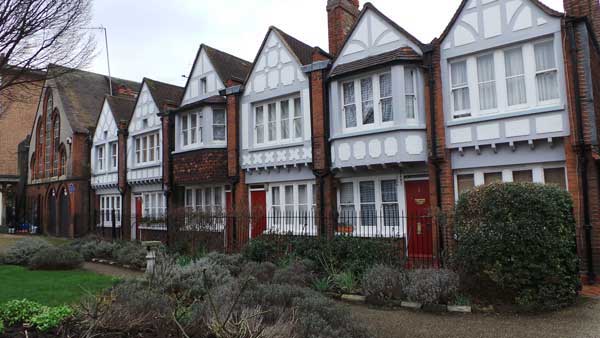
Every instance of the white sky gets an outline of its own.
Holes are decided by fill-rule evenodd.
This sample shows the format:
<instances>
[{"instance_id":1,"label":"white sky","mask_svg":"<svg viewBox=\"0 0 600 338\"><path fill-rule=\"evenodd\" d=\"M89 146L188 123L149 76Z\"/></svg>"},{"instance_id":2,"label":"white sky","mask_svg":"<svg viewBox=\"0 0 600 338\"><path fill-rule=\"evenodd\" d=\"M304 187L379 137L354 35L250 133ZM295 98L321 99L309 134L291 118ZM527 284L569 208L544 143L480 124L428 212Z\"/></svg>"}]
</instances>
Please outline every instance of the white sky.
<instances>
[{"instance_id":1,"label":"white sky","mask_svg":"<svg viewBox=\"0 0 600 338\"><path fill-rule=\"evenodd\" d=\"M108 41L112 76L139 81L144 77L184 86L185 80L181 75L189 75L199 44L204 43L250 61L254 58L270 25L274 25L307 44L328 50L326 0L112 0L94 0L93 24L105 26L108 30ZM370 0L377 8L424 43L430 42L434 37L439 36L460 4L460 0ZM107 74L107 67L104 46L104 36L99 32L97 36L98 55L91 67L91 71ZM562 12L562 0L542 0L545 4ZM366 2L361 0L361 6Z\"/></svg>"}]
</instances>

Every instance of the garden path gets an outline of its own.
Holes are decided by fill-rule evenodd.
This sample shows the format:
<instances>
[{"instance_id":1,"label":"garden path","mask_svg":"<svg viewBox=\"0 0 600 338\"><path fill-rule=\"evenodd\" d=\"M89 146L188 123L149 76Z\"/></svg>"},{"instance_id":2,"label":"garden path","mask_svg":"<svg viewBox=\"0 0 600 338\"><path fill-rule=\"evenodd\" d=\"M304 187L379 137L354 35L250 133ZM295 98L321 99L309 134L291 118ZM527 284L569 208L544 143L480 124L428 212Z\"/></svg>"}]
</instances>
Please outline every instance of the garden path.
<instances>
[{"instance_id":1,"label":"garden path","mask_svg":"<svg viewBox=\"0 0 600 338\"><path fill-rule=\"evenodd\" d=\"M365 306L346 304L355 319L365 324L369 330L378 338L400 338L404 337L419 338L447 338L451 337L470 338L514 337L525 338L543 337L548 338L600 338L600 300L587 298L580 298L575 306L555 312L535 315L495 314L433 314L402 309L396 310L386 310L371 308Z\"/></svg>"},{"instance_id":2,"label":"garden path","mask_svg":"<svg viewBox=\"0 0 600 338\"><path fill-rule=\"evenodd\" d=\"M99 274L111 276L119 278L137 278L143 276L144 272L127 269L116 266L114 266L103 264L88 262L84 262L83 269L94 272Z\"/></svg>"}]
</instances>

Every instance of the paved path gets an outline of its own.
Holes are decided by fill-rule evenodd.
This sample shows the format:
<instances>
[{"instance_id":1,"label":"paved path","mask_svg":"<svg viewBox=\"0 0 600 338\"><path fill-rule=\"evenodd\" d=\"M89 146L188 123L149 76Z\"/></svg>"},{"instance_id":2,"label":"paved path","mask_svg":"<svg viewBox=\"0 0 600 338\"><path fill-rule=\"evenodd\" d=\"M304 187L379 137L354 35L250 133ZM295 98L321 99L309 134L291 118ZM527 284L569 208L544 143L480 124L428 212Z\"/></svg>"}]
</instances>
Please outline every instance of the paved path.
<instances>
[{"instance_id":1,"label":"paved path","mask_svg":"<svg viewBox=\"0 0 600 338\"><path fill-rule=\"evenodd\" d=\"M459 314L432 314L401 309L397 310L383 310L369 308L365 306L347 305L355 319L365 324L372 333L378 338L400 338L404 337L419 338L448 338L452 337L463 338L494 338L498 337L539 338L600 338L600 300L581 298L576 306L556 312L538 315Z\"/></svg>"},{"instance_id":2,"label":"paved path","mask_svg":"<svg viewBox=\"0 0 600 338\"><path fill-rule=\"evenodd\" d=\"M143 276L143 272L126 269L116 266L112 266L103 264L88 262L84 262L83 269L87 270L101 274L121 278L137 278Z\"/></svg>"}]
</instances>

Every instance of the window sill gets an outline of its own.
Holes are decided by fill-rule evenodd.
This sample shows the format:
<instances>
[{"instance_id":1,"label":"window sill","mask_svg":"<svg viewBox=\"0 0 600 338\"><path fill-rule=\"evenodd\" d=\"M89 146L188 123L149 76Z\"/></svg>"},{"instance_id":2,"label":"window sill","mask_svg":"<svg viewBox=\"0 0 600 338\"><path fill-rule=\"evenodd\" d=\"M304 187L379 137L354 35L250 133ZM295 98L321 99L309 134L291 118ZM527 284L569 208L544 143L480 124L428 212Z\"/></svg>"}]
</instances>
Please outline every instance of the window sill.
<instances>
[{"instance_id":1,"label":"window sill","mask_svg":"<svg viewBox=\"0 0 600 338\"><path fill-rule=\"evenodd\" d=\"M461 125L471 124L480 122L491 121L501 119L517 117L531 115L554 112L561 111L565 109L565 105L551 105L549 106L540 106L528 109L522 110L507 111L500 113L464 118L449 121L445 124L449 127Z\"/></svg>"},{"instance_id":2,"label":"window sill","mask_svg":"<svg viewBox=\"0 0 600 338\"><path fill-rule=\"evenodd\" d=\"M172 154L177 154L190 152L207 149L224 149L228 148L226 143L222 143L220 144L202 145L197 147L193 147L183 148L172 152Z\"/></svg>"},{"instance_id":3,"label":"window sill","mask_svg":"<svg viewBox=\"0 0 600 338\"><path fill-rule=\"evenodd\" d=\"M296 141L289 143L275 144L271 144L262 146L258 146L254 145L253 148L248 149L249 152L262 151L267 150L278 149L295 147L304 145L304 141Z\"/></svg>"},{"instance_id":4,"label":"window sill","mask_svg":"<svg viewBox=\"0 0 600 338\"><path fill-rule=\"evenodd\" d=\"M406 124L402 126L389 127L378 129L368 129L357 131L347 132L343 132L329 138L330 141L341 139L349 138L359 136L378 134L382 134L387 133L399 131L423 131L427 129L424 125L414 124Z\"/></svg>"},{"instance_id":5,"label":"window sill","mask_svg":"<svg viewBox=\"0 0 600 338\"><path fill-rule=\"evenodd\" d=\"M143 164L137 164L132 167L131 170L142 169L150 168L152 167L161 166L162 164L162 162L156 161L155 162Z\"/></svg>"}]
</instances>

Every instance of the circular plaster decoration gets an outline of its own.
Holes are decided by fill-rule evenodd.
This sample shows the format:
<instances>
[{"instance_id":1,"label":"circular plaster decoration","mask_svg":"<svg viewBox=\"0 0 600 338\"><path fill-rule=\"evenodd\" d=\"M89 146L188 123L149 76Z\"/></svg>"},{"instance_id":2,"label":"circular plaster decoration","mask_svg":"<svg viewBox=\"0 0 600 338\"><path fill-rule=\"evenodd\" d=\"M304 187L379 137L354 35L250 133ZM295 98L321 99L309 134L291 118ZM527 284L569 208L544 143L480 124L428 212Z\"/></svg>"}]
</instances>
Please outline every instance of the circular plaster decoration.
<instances>
[{"instance_id":1,"label":"circular plaster decoration","mask_svg":"<svg viewBox=\"0 0 600 338\"><path fill-rule=\"evenodd\" d=\"M347 143L343 143L338 147L338 151L340 160L344 161L348 161L350 159L351 153L350 145Z\"/></svg>"},{"instance_id":2,"label":"circular plaster decoration","mask_svg":"<svg viewBox=\"0 0 600 338\"><path fill-rule=\"evenodd\" d=\"M384 144L384 150L386 155L389 156L395 156L398 152L398 143L396 139L392 137L389 137L385 139Z\"/></svg>"},{"instance_id":3,"label":"circular plaster decoration","mask_svg":"<svg viewBox=\"0 0 600 338\"><path fill-rule=\"evenodd\" d=\"M407 136L405 140L405 147L408 154L413 155L418 155L422 153L423 151L423 142L422 137L414 135L410 135L412 136Z\"/></svg>"},{"instance_id":4,"label":"circular plaster decoration","mask_svg":"<svg viewBox=\"0 0 600 338\"><path fill-rule=\"evenodd\" d=\"M366 154L366 145L363 141L359 141L355 143L354 143L353 147L354 155L355 158L361 160L365 158Z\"/></svg>"},{"instance_id":5,"label":"circular plaster decoration","mask_svg":"<svg viewBox=\"0 0 600 338\"><path fill-rule=\"evenodd\" d=\"M382 152L381 148L381 144L380 140L376 139L369 141L369 155L373 158L378 158L380 157Z\"/></svg>"}]
</instances>

